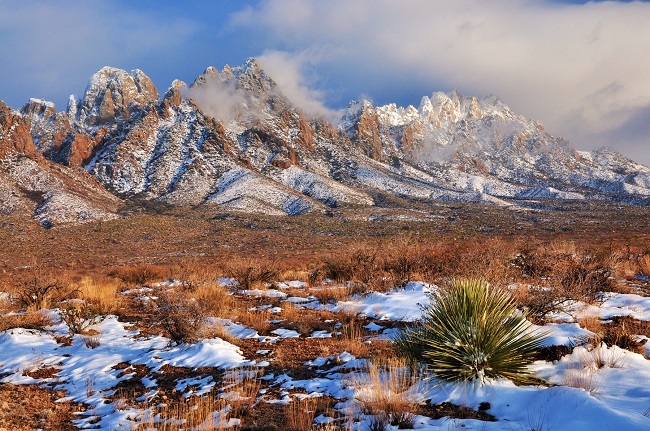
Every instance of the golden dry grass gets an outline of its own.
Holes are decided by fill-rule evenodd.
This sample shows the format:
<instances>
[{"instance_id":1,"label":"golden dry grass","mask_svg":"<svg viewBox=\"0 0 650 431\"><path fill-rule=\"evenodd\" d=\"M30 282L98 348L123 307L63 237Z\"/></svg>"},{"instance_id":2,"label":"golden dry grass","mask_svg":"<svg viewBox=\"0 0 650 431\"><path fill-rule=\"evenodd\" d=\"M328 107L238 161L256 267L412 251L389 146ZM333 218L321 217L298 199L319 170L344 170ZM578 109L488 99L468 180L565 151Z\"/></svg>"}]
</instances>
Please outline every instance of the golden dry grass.
<instances>
[{"instance_id":1,"label":"golden dry grass","mask_svg":"<svg viewBox=\"0 0 650 431\"><path fill-rule=\"evenodd\" d=\"M408 363L402 359L392 358L382 363L371 363L365 373L358 374L353 383L357 390L355 397L363 404L363 411L367 414L375 415L389 424L402 428L408 424L412 424L418 411L418 394L409 393L408 390L417 382L418 376L414 375Z\"/></svg>"},{"instance_id":2,"label":"golden dry grass","mask_svg":"<svg viewBox=\"0 0 650 431\"><path fill-rule=\"evenodd\" d=\"M77 296L81 299L98 310L102 314L113 313L118 305L118 292L121 284L119 280L111 277L92 278L89 276L85 276L76 284Z\"/></svg>"}]
</instances>

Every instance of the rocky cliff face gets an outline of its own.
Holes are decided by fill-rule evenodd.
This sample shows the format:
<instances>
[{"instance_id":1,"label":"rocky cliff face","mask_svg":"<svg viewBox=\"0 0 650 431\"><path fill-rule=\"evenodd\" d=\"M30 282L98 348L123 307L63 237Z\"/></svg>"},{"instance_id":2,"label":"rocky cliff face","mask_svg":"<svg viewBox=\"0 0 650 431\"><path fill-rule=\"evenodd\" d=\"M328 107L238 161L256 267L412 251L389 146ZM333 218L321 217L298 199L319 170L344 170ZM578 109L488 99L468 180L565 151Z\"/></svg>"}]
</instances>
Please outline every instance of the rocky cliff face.
<instances>
[{"instance_id":1,"label":"rocky cliff face","mask_svg":"<svg viewBox=\"0 0 650 431\"><path fill-rule=\"evenodd\" d=\"M454 94L435 93L422 99L419 107L375 106L367 102L353 102L343 111L339 126L318 118L310 118L281 94L273 80L252 58L239 67L209 68L190 85L175 80L161 98L150 79L140 70L129 72L107 67L93 75L82 98L71 99L66 112L57 112L53 104L32 98L17 114L5 107L0 140L0 154L17 152L36 159L43 157L70 167L80 167L112 193L126 199L134 197L159 200L178 205L207 205L226 209L278 214L299 214L341 205L374 205L371 195L381 193L411 198L494 202L500 204L516 204L517 199L551 197L575 199L606 198L641 203L650 195L650 170L608 150L590 153L576 151L568 142L553 137L538 123L516 115L497 98L478 99Z\"/></svg>"},{"instance_id":2,"label":"rocky cliff face","mask_svg":"<svg viewBox=\"0 0 650 431\"><path fill-rule=\"evenodd\" d=\"M53 130L58 124L54 106L45 102L32 100L20 113L13 111L0 101L0 212L6 214L16 213L30 215L35 218L44 226L49 227L56 224L117 217L115 213L119 204L119 199L109 193L90 175L85 171L77 171L45 159L38 150L30 134L30 126L40 134L50 137L54 142L57 138Z\"/></svg>"},{"instance_id":3,"label":"rocky cliff face","mask_svg":"<svg viewBox=\"0 0 650 431\"><path fill-rule=\"evenodd\" d=\"M374 107L368 103L351 105L344 113L342 127L352 140L363 142L362 136L377 136L382 145L381 152L369 155L380 162L388 159L408 163L453 188L507 198L525 197L533 189L552 187L571 193L572 197L594 196L600 193L617 195L624 200L633 201L635 196L650 196L650 189L646 186L650 170L610 150L602 150L591 153L576 151L569 142L552 136L539 123L514 114L499 98L491 97L480 100L473 97L464 97L455 92L450 94L435 93L430 97L423 97L419 107L398 108L394 105Z\"/></svg>"}]
</instances>

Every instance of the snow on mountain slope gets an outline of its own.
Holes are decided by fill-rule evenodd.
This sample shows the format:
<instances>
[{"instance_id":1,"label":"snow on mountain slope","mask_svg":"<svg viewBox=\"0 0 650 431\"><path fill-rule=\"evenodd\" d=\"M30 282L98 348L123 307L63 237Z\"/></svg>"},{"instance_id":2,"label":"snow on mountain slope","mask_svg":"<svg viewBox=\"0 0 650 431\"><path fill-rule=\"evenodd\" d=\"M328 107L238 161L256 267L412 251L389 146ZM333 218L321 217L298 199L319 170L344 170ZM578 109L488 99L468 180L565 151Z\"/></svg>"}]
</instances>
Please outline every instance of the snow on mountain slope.
<instances>
[{"instance_id":1,"label":"snow on mountain slope","mask_svg":"<svg viewBox=\"0 0 650 431\"><path fill-rule=\"evenodd\" d=\"M275 182L261 175L244 168L235 168L222 175L218 181L216 191L207 198L207 204L219 204L223 209L274 215L299 215L318 209L324 209L323 205L313 200Z\"/></svg>"},{"instance_id":2,"label":"snow on mountain slope","mask_svg":"<svg viewBox=\"0 0 650 431\"><path fill-rule=\"evenodd\" d=\"M29 133L29 128L19 113L11 110L0 102L0 212L7 214L15 212L27 214L35 218L44 226L49 227L61 223L80 222L93 219L108 219L117 217L115 212L120 202L115 196L109 193L85 172L79 172L44 159L37 149ZM45 106L49 111L51 106Z\"/></svg>"},{"instance_id":3,"label":"snow on mountain slope","mask_svg":"<svg viewBox=\"0 0 650 431\"><path fill-rule=\"evenodd\" d=\"M104 67L92 77L82 98L71 98L66 112L57 112L51 103L33 98L19 111L39 152L51 160L64 165L84 168L109 190L123 198L135 197L160 200L177 205L219 204L229 208L279 214L298 214L327 206L374 204L370 194L377 192L418 199L436 199L509 204L508 199L551 198L572 199L603 198L632 203L650 203L650 169L607 149L579 153L565 140L551 136L540 123L516 115L498 97L477 98L439 92L423 98L418 107L374 106L367 101L353 102L342 112L339 127L323 119L309 117L281 94L274 81L252 58L239 67L208 68L189 86L176 80L160 99L150 79L142 72ZM250 173L224 189L224 174L243 170ZM245 183L257 190L251 193ZM299 197L295 204L286 203Z\"/></svg>"},{"instance_id":4,"label":"snow on mountain slope","mask_svg":"<svg viewBox=\"0 0 650 431\"><path fill-rule=\"evenodd\" d=\"M368 194L362 191L337 182L331 179L315 173L307 171L297 166L291 166L288 168L280 171L273 177L279 182L301 193L311 197L330 206L334 207L344 203L360 205L373 205L373 200Z\"/></svg>"}]
</instances>

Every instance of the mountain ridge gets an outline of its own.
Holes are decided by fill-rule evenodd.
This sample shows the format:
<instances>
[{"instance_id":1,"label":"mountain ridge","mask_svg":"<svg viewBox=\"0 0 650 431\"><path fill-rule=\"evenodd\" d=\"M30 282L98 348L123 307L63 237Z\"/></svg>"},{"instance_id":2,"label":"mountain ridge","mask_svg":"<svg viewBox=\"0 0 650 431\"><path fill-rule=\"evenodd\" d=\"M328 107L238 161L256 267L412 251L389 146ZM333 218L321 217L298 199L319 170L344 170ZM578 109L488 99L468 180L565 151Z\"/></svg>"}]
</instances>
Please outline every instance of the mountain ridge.
<instances>
[{"instance_id":1,"label":"mountain ridge","mask_svg":"<svg viewBox=\"0 0 650 431\"><path fill-rule=\"evenodd\" d=\"M96 213L98 218L115 216L114 206L121 199L149 199L176 205L205 206L238 211L295 215L345 205L372 206L377 193L409 199L478 202L518 206L521 200L544 198L577 199L608 199L631 204L650 204L650 169L608 149L589 152L575 150L569 141L548 134L541 123L519 116L494 95L481 99L450 93L437 92L423 97L418 107L398 107L394 104L377 107L366 101L351 102L343 111L338 125L317 117L308 116L281 93L275 82L253 58L242 65L218 70L211 66L189 86L177 79L162 95L144 72L105 67L92 76L82 98L71 98L66 110L57 112L53 103L33 98L18 111L0 107L7 125L0 137L0 159L16 158L16 154L46 166L86 172L91 189L99 184L113 194L100 206L114 210ZM75 221L56 217L47 223ZM8 198L1 198L0 203L9 209Z\"/></svg>"}]
</instances>

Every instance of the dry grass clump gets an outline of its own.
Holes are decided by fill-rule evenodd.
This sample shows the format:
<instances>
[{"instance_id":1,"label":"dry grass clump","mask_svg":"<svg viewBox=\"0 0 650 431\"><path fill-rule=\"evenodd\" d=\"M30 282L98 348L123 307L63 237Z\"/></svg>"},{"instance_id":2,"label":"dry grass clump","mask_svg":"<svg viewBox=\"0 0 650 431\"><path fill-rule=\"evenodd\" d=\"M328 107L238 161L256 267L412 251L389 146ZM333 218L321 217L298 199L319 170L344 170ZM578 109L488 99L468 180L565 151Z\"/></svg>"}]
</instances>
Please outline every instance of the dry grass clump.
<instances>
[{"instance_id":1,"label":"dry grass clump","mask_svg":"<svg viewBox=\"0 0 650 431\"><path fill-rule=\"evenodd\" d=\"M562 380L562 385L579 389L583 389L593 396L596 396L600 390L600 381L590 368L582 368L578 366L572 368L567 369L563 375Z\"/></svg>"},{"instance_id":2,"label":"dry grass clump","mask_svg":"<svg viewBox=\"0 0 650 431\"><path fill-rule=\"evenodd\" d=\"M189 288L191 289L207 285L215 284L216 274L219 274L220 269L218 265L209 260L185 259L169 267L168 274L169 278L180 282L184 288Z\"/></svg>"},{"instance_id":3,"label":"dry grass clump","mask_svg":"<svg viewBox=\"0 0 650 431\"><path fill-rule=\"evenodd\" d=\"M220 284L205 284L192 290L188 295L195 299L200 304L205 313L213 317L227 318L231 316L234 308L235 308L235 301L227 287Z\"/></svg>"},{"instance_id":4,"label":"dry grass clump","mask_svg":"<svg viewBox=\"0 0 650 431\"><path fill-rule=\"evenodd\" d=\"M134 430L141 431L148 430L171 431L199 429L209 431L232 429L231 425L238 424L238 421L229 422L229 411L226 401L211 394L211 396L193 397L181 400L172 404L164 404L154 407L150 407L145 414L143 419Z\"/></svg>"},{"instance_id":5,"label":"dry grass clump","mask_svg":"<svg viewBox=\"0 0 650 431\"><path fill-rule=\"evenodd\" d=\"M409 389L417 382L418 377L413 373L409 363L399 359L392 359L383 364L371 363L368 368L366 373L357 375L354 380L354 384L357 389L356 398L363 404L362 413L374 415L373 426L379 427L389 425L396 426L400 429L410 429L414 428L415 415L419 409L419 399L415 398L417 394L408 393Z\"/></svg>"},{"instance_id":6,"label":"dry grass clump","mask_svg":"<svg viewBox=\"0 0 650 431\"><path fill-rule=\"evenodd\" d=\"M142 286L148 283L156 281L163 281L165 278L166 269L163 267L155 265L136 265L134 266L120 267L108 273L108 275L116 278L120 280L128 287Z\"/></svg>"},{"instance_id":7,"label":"dry grass clump","mask_svg":"<svg viewBox=\"0 0 650 431\"><path fill-rule=\"evenodd\" d=\"M314 420L319 409L320 405L318 398L305 398L301 400L294 400L285 406L284 413L285 418L286 430L291 431L308 431L312 430Z\"/></svg>"},{"instance_id":8,"label":"dry grass clump","mask_svg":"<svg viewBox=\"0 0 650 431\"><path fill-rule=\"evenodd\" d=\"M332 303L336 303L349 300L353 293L353 289L347 285L336 285L334 286L324 286L316 288L311 288L309 291L310 295L316 298L320 303L325 304Z\"/></svg>"},{"instance_id":9,"label":"dry grass clump","mask_svg":"<svg viewBox=\"0 0 650 431\"><path fill-rule=\"evenodd\" d=\"M250 413L250 409L257 403L257 397L262 385L262 377L264 373L264 369L253 367L244 367L225 371L223 382L222 393L220 396L226 400L229 406L230 416L237 418L243 418Z\"/></svg>"},{"instance_id":10,"label":"dry grass clump","mask_svg":"<svg viewBox=\"0 0 650 431\"><path fill-rule=\"evenodd\" d=\"M114 312L118 304L118 291L120 287L120 283L117 279L110 277L102 277L94 278L89 276L85 276L77 283L76 290L77 297L93 307L101 314L108 314Z\"/></svg>"},{"instance_id":11,"label":"dry grass clump","mask_svg":"<svg viewBox=\"0 0 650 431\"><path fill-rule=\"evenodd\" d=\"M597 349L603 343L609 346L616 346L637 353L646 353L643 343L635 335L645 335L650 327L649 323L634 320L630 318L618 317L607 323L603 323L600 319L594 317L591 317L580 320L580 326L594 333L594 336L582 340L583 343Z\"/></svg>"},{"instance_id":12,"label":"dry grass clump","mask_svg":"<svg viewBox=\"0 0 650 431\"><path fill-rule=\"evenodd\" d=\"M54 323L52 319L47 315L40 312L28 312L24 313L4 315L0 317L0 332L16 328L20 328L36 330L43 330Z\"/></svg>"}]
</instances>

